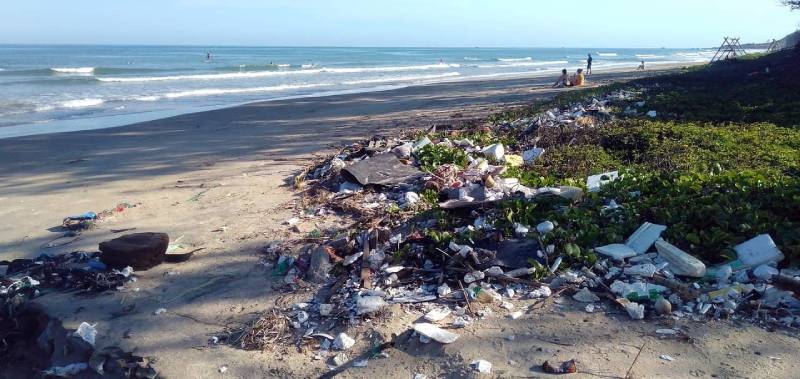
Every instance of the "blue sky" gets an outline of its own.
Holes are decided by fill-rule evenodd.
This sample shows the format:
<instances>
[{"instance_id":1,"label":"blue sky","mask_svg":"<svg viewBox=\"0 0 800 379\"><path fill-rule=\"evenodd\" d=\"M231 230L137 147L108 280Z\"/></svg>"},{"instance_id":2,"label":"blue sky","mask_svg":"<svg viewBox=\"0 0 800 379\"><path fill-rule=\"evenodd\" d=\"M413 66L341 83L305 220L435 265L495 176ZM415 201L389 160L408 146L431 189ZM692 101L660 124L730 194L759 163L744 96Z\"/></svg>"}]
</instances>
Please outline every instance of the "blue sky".
<instances>
[{"instance_id":1,"label":"blue sky","mask_svg":"<svg viewBox=\"0 0 800 379\"><path fill-rule=\"evenodd\" d=\"M800 24L800 12L791 12L776 0L570 0L552 1L518 0L75 0L8 0L0 14L0 43L253 45L264 46L336 46L529 47L700 47L717 46L724 35L739 35L745 41L757 43L793 32Z\"/></svg>"}]
</instances>

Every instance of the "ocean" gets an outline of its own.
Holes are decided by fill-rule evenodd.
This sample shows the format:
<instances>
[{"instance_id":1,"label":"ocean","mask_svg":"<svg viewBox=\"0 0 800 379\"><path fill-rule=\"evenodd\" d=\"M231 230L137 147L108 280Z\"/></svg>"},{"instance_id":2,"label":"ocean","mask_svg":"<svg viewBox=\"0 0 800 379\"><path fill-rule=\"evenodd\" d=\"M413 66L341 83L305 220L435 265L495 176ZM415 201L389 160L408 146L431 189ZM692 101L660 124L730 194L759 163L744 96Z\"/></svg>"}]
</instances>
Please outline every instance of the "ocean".
<instances>
[{"instance_id":1,"label":"ocean","mask_svg":"<svg viewBox=\"0 0 800 379\"><path fill-rule=\"evenodd\" d=\"M447 81L484 80L546 75L556 75L563 67L573 71L584 66L588 52L594 56L594 68L598 73L608 68L635 67L644 59L648 64L709 61L715 51L710 49L518 48L326 48L175 46L78 46L0 45L0 138L24 135L111 127L186 113L237 105L249 102L356 92L365 92Z\"/></svg>"}]
</instances>

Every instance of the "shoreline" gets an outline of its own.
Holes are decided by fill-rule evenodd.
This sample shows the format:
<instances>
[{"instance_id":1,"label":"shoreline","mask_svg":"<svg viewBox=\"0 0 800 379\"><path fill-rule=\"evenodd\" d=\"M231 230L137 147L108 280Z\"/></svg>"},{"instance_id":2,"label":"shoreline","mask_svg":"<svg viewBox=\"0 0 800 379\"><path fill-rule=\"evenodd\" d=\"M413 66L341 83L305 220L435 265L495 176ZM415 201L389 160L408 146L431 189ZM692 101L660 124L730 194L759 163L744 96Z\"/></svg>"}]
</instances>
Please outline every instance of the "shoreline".
<instances>
[{"instance_id":1,"label":"shoreline","mask_svg":"<svg viewBox=\"0 0 800 379\"><path fill-rule=\"evenodd\" d=\"M102 116L73 119L63 119L45 123L22 124L0 127L0 140L32 136L108 129L126 127L176 117L213 111L232 109L260 103L287 101L302 99L319 99L340 96L388 92L412 88L424 88L455 83L470 84L480 86L495 82L500 82L526 80L540 80L544 78L555 77L553 73L543 71L516 75L499 74L495 77L493 73L484 77L446 78L430 82L390 85L356 89L325 92L318 92L302 95L279 97L272 99L242 102L244 103L187 108L182 110L167 110L142 113L134 113L110 116ZM702 62L671 63L649 63L647 72L652 74L681 68L706 64ZM598 76L611 75L626 73L641 73L632 68L621 64L596 73L586 79Z\"/></svg>"}]
</instances>

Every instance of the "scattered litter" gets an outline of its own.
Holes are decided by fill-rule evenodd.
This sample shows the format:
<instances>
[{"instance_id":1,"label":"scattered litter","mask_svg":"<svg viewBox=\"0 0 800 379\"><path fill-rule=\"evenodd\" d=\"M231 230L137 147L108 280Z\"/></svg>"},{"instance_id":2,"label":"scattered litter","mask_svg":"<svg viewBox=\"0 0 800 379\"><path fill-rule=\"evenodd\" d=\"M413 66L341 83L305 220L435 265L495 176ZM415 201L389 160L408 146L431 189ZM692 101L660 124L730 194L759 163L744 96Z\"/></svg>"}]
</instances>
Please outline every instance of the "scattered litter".
<instances>
[{"instance_id":1,"label":"scattered litter","mask_svg":"<svg viewBox=\"0 0 800 379\"><path fill-rule=\"evenodd\" d=\"M666 361L674 361L674 358L668 355L664 354L662 355L660 355L659 358Z\"/></svg>"}]
</instances>

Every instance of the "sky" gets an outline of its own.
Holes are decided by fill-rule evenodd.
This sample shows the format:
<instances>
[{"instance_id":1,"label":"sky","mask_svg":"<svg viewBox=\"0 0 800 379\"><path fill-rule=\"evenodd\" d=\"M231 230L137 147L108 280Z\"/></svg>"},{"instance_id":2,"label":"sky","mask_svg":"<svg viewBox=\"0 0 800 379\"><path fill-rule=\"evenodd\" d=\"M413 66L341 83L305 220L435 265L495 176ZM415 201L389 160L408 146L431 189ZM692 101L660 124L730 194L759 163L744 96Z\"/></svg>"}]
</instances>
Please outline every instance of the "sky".
<instances>
[{"instance_id":1,"label":"sky","mask_svg":"<svg viewBox=\"0 0 800 379\"><path fill-rule=\"evenodd\" d=\"M71 0L5 0L0 13L0 43L63 44L227 45L254 46L521 47L711 47L719 45L724 35L740 36L744 42L761 42L786 35L800 27L800 11L791 12L776 0L557 0L551 1L529 0Z\"/></svg>"}]
</instances>

